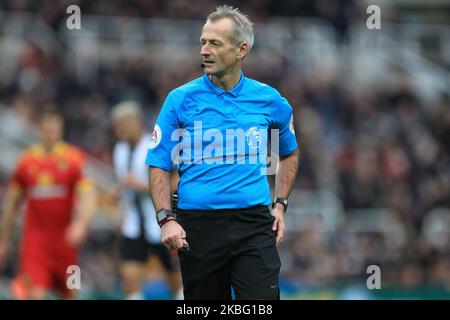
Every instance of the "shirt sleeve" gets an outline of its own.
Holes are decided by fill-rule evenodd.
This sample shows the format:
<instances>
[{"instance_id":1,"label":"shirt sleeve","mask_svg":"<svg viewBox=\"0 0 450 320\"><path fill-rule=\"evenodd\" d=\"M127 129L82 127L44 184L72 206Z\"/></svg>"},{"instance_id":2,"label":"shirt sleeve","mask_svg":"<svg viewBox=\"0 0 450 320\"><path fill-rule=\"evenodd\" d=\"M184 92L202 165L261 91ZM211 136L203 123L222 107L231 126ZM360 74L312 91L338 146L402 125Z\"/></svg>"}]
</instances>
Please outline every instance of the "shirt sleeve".
<instances>
[{"instance_id":1,"label":"shirt sleeve","mask_svg":"<svg viewBox=\"0 0 450 320\"><path fill-rule=\"evenodd\" d=\"M79 150L74 150L72 158L74 171L73 177L76 191L79 192L84 192L92 190L94 184L91 178L88 177L85 172L87 163L85 154Z\"/></svg>"},{"instance_id":2,"label":"shirt sleeve","mask_svg":"<svg viewBox=\"0 0 450 320\"><path fill-rule=\"evenodd\" d=\"M175 111L182 102L182 95L173 91L167 96L156 122L152 135L145 163L149 166L157 167L167 171L172 171L175 152L174 152L179 142L178 138L173 140L172 136L180 127L176 111Z\"/></svg>"},{"instance_id":3,"label":"shirt sleeve","mask_svg":"<svg viewBox=\"0 0 450 320\"><path fill-rule=\"evenodd\" d=\"M294 126L293 115L293 110L287 100L278 93L273 103L272 122L272 129L279 129L279 155L283 157L287 156L294 152L297 148L297 144Z\"/></svg>"}]
</instances>

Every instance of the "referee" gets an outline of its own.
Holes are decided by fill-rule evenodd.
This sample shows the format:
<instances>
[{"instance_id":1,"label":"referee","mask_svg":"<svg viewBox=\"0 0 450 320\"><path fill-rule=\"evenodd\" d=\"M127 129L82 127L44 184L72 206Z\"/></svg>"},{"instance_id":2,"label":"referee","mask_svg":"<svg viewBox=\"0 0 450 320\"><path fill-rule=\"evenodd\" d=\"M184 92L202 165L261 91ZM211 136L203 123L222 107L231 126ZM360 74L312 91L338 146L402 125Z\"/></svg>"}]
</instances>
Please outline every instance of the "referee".
<instances>
[{"instance_id":1,"label":"referee","mask_svg":"<svg viewBox=\"0 0 450 320\"><path fill-rule=\"evenodd\" d=\"M237 299L279 299L278 277L281 264L276 246L283 240L285 230L284 216L287 208L287 200L295 179L298 163L298 151L293 123L292 109L288 102L274 88L244 76L241 70L243 59L248 55L254 40L252 22L237 9L225 5L219 7L208 16L200 37L204 75L170 92L165 101L156 123L146 161L149 168L149 185L161 231L162 241L169 248L179 249L180 261L185 299L231 299L231 287ZM272 129L278 130L280 161L275 181L275 197L272 203L267 178L261 169L265 166L260 156L255 163L255 150L264 147L264 133ZM169 175L174 161L178 163L179 180L178 193L178 207L176 218L171 209ZM230 132L245 132L243 140L233 136L229 140Z\"/></svg>"}]
</instances>

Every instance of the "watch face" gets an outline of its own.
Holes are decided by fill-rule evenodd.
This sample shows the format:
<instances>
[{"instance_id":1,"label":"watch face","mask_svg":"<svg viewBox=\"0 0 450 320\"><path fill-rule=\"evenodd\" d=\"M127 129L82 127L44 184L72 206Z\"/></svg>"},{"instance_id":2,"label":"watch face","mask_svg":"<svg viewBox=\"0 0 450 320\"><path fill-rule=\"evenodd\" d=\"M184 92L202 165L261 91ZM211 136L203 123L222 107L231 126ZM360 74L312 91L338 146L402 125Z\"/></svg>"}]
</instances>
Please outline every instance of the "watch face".
<instances>
[{"instance_id":1,"label":"watch face","mask_svg":"<svg viewBox=\"0 0 450 320\"><path fill-rule=\"evenodd\" d=\"M287 199L280 198L276 198L273 202L274 203L281 203L287 205L287 201L288 203Z\"/></svg>"},{"instance_id":2,"label":"watch face","mask_svg":"<svg viewBox=\"0 0 450 320\"><path fill-rule=\"evenodd\" d=\"M167 215L165 211L163 210L157 213L157 220L160 221L166 217Z\"/></svg>"},{"instance_id":3,"label":"watch face","mask_svg":"<svg viewBox=\"0 0 450 320\"><path fill-rule=\"evenodd\" d=\"M165 209L160 211L156 214L157 218L158 223L159 222L165 218L169 216L173 216L172 212L169 210Z\"/></svg>"},{"instance_id":4,"label":"watch face","mask_svg":"<svg viewBox=\"0 0 450 320\"><path fill-rule=\"evenodd\" d=\"M283 205L284 207L285 212L287 209L288 203L287 199L281 198L275 198L272 204L272 208L273 207L278 203Z\"/></svg>"}]
</instances>

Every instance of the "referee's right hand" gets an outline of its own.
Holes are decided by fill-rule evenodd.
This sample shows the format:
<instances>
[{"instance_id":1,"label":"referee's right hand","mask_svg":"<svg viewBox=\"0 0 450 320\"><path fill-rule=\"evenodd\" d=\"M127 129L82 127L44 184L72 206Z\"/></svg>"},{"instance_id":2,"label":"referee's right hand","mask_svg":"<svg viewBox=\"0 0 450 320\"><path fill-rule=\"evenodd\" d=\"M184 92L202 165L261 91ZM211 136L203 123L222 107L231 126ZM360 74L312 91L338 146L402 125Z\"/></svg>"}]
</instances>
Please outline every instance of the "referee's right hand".
<instances>
[{"instance_id":1,"label":"referee's right hand","mask_svg":"<svg viewBox=\"0 0 450 320\"><path fill-rule=\"evenodd\" d=\"M186 239L186 231L180 226L174 218L173 220L166 222L161 228L161 232L162 242L168 249L172 249L179 250L183 248L188 246Z\"/></svg>"}]
</instances>

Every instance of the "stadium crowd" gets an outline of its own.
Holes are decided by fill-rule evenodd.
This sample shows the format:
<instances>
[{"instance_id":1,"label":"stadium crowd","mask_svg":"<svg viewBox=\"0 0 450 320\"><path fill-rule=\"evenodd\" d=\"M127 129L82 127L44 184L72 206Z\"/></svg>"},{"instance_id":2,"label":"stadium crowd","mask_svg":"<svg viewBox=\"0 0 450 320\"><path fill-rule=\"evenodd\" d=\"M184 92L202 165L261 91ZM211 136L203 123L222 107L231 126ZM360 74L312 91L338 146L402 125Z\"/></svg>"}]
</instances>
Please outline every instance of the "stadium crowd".
<instances>
[{"instance_id":1,"label":"stadium crowd","mask_svg":"<svg viewBox=\"0 0 450 320\"><path fill-rule=\"evenodd\" d=\"M436 285L450 291L450 145L450 97L444 95L431 105L414 91L406 72L392 70L386 76L387 81L357 91L345 85L337 68L325 69L318 66L314 72L303 72L286 59L278 58L264 64L265 68L254 67L260 62L255 58L250 66L243 66L246 75L279 89L294 107L297 135L301 149L301 161L295 188L302 190L328 189L337 195L343 203L346 221L331 232L325 232L320 219L310 219L302 230L291 230L281 250L283 264L282 277L300 288L324 286L347 281L365 284L367 265L378 264L383 272L383 284L409 288L425 285ZM50 104L58 107L66 121L65 139L111 165L111 150L114 140L108 117L110 108L123 99L136 99L145 109L147 129L151 130L162 102L171 89L201 75L198 63L162 66L149 55L122 59L116 65L100 61L97 77L88 83L79 82L64 66L60 49L42 48L30 40L16 60L14 73L0 81L0 108L11 112L25 128L33 126L35 115ZM70 1L71 5L79 2L88 13L97 14L202 18L207 11L203 2L161 1L125 1ZM87 269L86 283L90 283L93 291L109 294L117 291L117 253L111 245L117 239L114 233L92 233L82 257ZM351 221L358 218L358 211L386 209L400 225L391 238L379 231L354 232L349 227ZM39 12L55 30L66 12L44 0ZM262 21L275 2L270 1L250 1L241 9L253 12L255 21ZM32 5L30 1L12 1L1 4L0 9L21 10ZM9 177L4 171L1 176L2 192ZM2 273L11 277L14 265ZM446 224L443 233L432 231ZM213 1L205 5L215 7Z\"/></svg>"}]
</instances>

